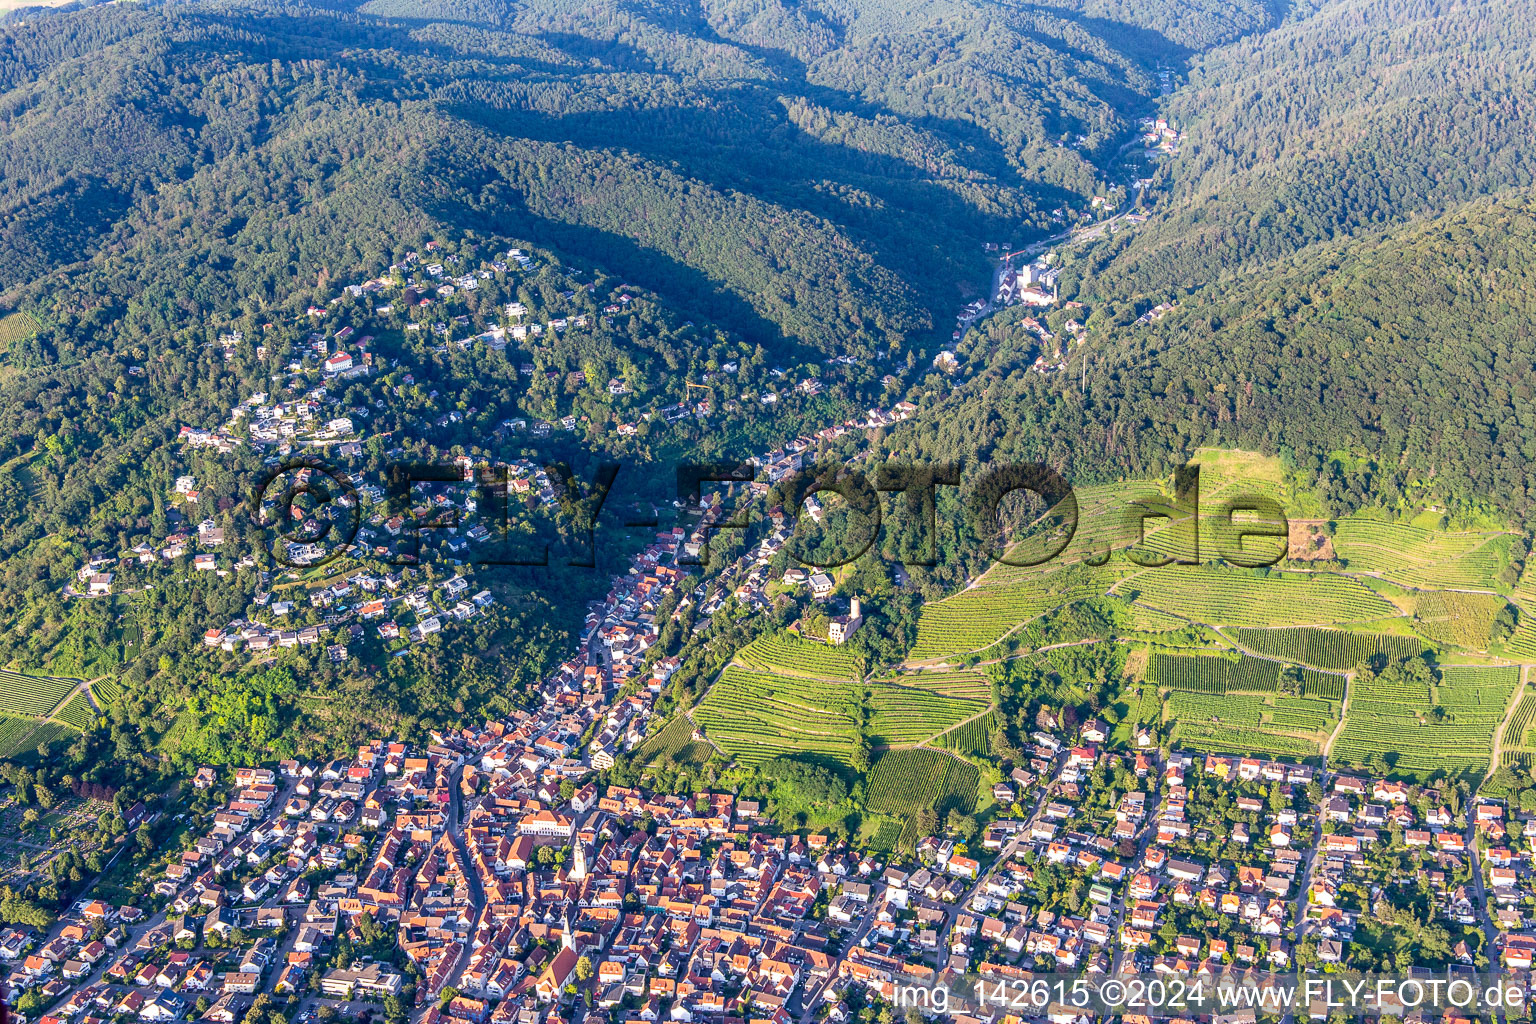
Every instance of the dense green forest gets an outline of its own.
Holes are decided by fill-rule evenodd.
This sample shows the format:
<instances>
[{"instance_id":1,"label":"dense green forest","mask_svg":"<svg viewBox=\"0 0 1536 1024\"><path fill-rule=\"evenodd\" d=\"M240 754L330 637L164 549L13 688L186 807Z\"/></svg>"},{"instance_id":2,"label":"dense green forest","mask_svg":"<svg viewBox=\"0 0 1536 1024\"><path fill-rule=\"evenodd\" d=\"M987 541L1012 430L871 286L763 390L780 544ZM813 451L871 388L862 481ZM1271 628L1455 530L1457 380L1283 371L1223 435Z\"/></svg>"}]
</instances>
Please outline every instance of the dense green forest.
<instances>
[{"instance_id":1,"label":"dense green forest","mask_svg":"<svg viewBox=\"0 0 1536 1024\"><path fill-rule=\"evenodd\" d=\"M1222 445L1280 454L1325 492L1332 514L1398 499L1491 502L1506 515L1524 516L1536 498L1531 367L1536 360L1532 318L1536 310L1536 193L1518 190L1388 234L1310 249L1261 275L1202 290L1153 323L1135 325L1136 303L1107 303L1095 310L1093 325L1107 340L1074 356L1069 372L1047 377L1020 368L1021 354L1034 348L1034 337L1002 317L971 333L967 358L988 367L899 434L898 454L984 463L1011 460L1043 460L1074 481L1115 479L1124 474L1162 474L1203 445Z\"/></svg>"},{"instance_id":2,"label":"dense green forest","mask_svg":"<svg viewBox=\"0 0 1536 1024\"><path fill-rule=\"evenodd\" d=\"M0 97L0 235L10 256L0 274L12 300L44 307L65 301L59 286L99 297L138 293L148 316L285 304L308 281L377 263L398 239L463 227L540 240L641 278L756 341L865 353L921 340L987 276L981 241L1022 241L1061 224L1103 186L1102 170L1158 92L1150 66L1188 51L1168 38L1215 41L1268 16L1241 3L1235 22L1214 6L1161 5L1146 27L1071 8L951 2L918 6L640 3L503 5L376 0L358 9L217 3L155 8L116 5L24 22L7 33Z\"/></svg>"},{"instance_id":3,"label":"dense green forest","mask_svg":"<svg viewBox=\"0 0 1536 1024\"><path fill-rule=\"evenodd\" d=\"M62 596L86 557L165 538L172 482L193 472L219 522L242 540L235 511L265 452L183 457L172 446L182 425L212 427L304 355L319 303L327 325L376 332L380 371L369 385L338 382L328 400L368 421L367 472L398 456L563 459L585 477L603 457L633 460L615 507L665 504L672 461L756 454L875 406L916 405L905 424L823 445L822 458L876 468L882 459L1045 462L1075 483L1162 474L1206 444L1278 453L1339 512L1404 499L1482 505L1515 519L1531 507L1532 243L1531 11L1440 0L929 0L529 0L373 0L365 3L205 0L20 13L0 29L0 664L120 675L129 687L104 736L124 758L170 746L222 758L234 748L214 719L264 733L301 713L348 740L382 728L410 734L512 706L566 651L604 572L553 582L507 573L494 611L404 657L333 666L318 647L290 678L243 675L243 661L200 643L206 628L246 613L265 580L249 569L90 605ZM1134 229L1062 249L1062 297L1083 303L1040 317L1056 338L1086 321L1058 373L1035 373L1043 327L1015 307L952 336L957 310L987 291L997 248L1040 244L1113 215L1097 197L1134 194ZM872 624L859 646L890 662L914 636L917 597L936 598L979 568L958 507L946 496L936 530L937 565L914 568L903 587L861 565ZM471 267L511 244L529 247L537 265L452 298L439 325L410 319L417 286L389 314L341 287L384 273L426 246ZM473 342L506 302L591 326L504 351ZM1140 189L1126 190L1140 126L1164 115L1185 136ZM571 423L544 445L506 440L513 419ZM640 535L604 532L596 567L618 572ZM688 385L709 379L711 421L657 415L699 398ZM684 682L707 679L720 651L690 653ZM918 533L895 514L884 553L909 548ZM956 350L963 373L931 369L943 348Z\"/></svg>"},{"instance_id":4,"label":"dense green forest","mask_svg":"<svg viewBox=\"0 0 1536 1024\"><path fill-rule=\"evenodd\" d=\"M1268 263L1315 244L1447 211L1461 202L1536 181L1536 157L1529 144L1536 122L1529 98L1536 72L1536 8L1527 2L1462 4L1436 0L1337 0L1296 5L1282 25L1212 50L1192 61L1188 85L1170 97L1165 110L1187 135L1182 155L1159 172L1161 187L1150 192L1159 214L1093 282L1094 291L1165 295L1232 275L1262 270Z\"/></svg>"}]
</instances>

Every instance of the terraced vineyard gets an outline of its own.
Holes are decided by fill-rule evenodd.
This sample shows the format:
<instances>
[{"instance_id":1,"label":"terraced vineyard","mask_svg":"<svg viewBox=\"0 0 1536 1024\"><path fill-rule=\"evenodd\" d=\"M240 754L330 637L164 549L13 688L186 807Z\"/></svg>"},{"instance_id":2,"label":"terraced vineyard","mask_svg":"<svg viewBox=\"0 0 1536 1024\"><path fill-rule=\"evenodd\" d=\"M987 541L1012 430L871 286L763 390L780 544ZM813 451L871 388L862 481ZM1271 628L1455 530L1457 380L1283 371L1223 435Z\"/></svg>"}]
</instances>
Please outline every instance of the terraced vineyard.
<instances>
[{"instance_id":1,"label":"terraced vineyard","mask_svg":"<svg viewBox=\"0 0 1536 1024\"><path fill-rule=\"evenodd\" d=\"M1338 521L1333 542L1338 556L1347 560L1350 570L1376 573L1413 587L1429 589L1446 588L1496 589L1498 573L1514 560L1518 536L1496 532L1442 532L1400 523L1390 523L1364 518L1351 518Z\"/></svg>"},{"instance_id":2,"label":"terraced vineyard","mask_svg":"<svg viewBox=\"0 0 1536 1024\"><path fill-rule=\"evenodd\" d=\"M1518 670L1511 668L1447 667L1433 690L1409 680L1358 679L1351 690L1349 714L1330 755L1343 764L1384 768L1397 775L1421 779L1459 776L1476 779L1488 770L1494 732L1518 680Z\"/></svg>"},{"instance_id":3,"label":"terraced vineyard","mask_svg":"<svg viewBox=\"0 0 1536 1024\"><path fill-rule=\"evenodd\" d=\"M1211 567L1172 565L1146 571L1121 583L1116 590L1154 608L1205 623L1246 627L1311 625L1373 620L1398 615L1396 607L1356 580L1336 575L1270 571L1266 576L1250 570L1230 570Z\"/></svg>"},{"instance_id":4,"label":"terraced vineyard","mask_svg":"<svg viewBox=\"0 0 1536 1024\"><path fill-rule=\"evenodd\" d=\"M873 744L885 746L910 745L930 738L973 716L988 710L989 706L986 702L941 696L928 691L892 686L876 685L869 688L872 692L868 702L875 712L866 729Z\"/></svg>"},{"instance_id":5,"label":"terraced vineyard","mask_svg":"<svg viewBox=\"0 0 1536 1024\"><path fill-rule=\"evenodd\" d=\"M1174 654L1154 651L1149 659L1148 677L1153 683L1168 689L1207 694L1222 694L1234 691L1271 692L1277 688L1281 664L1267 659L1244 655L1233 657L1221 654ZM1343 678L1303 667L1303 691L1313 696L1329 696L1336 688L1342 697Z\"/></svg>"},{"instance_id":6,"label":"terraced vineyard","mask_svg":"<svg viewBox=\"0 0 1536 1024\"><path fill-rule=\"evenodd\" d=\"M83 731L88 730L94 726L96 715L96 711L90 704L83 690L71 697L55 715L57 719Z\"/></svg>"},{"instance_id":7,"label":"terraced vineyard","mask_svg":"<svg viewBox=\"0 0 1536 1024\"><path fill-rule=\"evenodd\" d=\"M1086 588L1062 595L1044 595L1027 586L978 588L964 591L941 601L924 605L919 619L918 636L908 657L910 661L919 662L959 656L991 646L1019 625L1067 602L1095 595L1103 591Z\"/></svg>"},{"instance_id":8,"label":"terraced vineyard","mask_svg":"<svg viewBox=\"0 0 1536 1024\"><path fill-rule=\"evenodd\" d=\"M1174 742L1196 750L1224 753L1268 753L1276 756L1309 757L1320 753L1322 743L1338 723L1341 707L1339 701L1317 697L1254 693L1243 694L1176 691L1169 694L1165 706L1168 720L1175 724Z\"/></svg>"},{"instance_id":9,"label":"terraced vineyard","mask_svg":"<svg viewBox=\"0 0 1536 1024\"><path fill-rule=\"evenodd\" d=\"M991 692L989 679L980 672L927 670L903 673L890 677L886 681L900 685L929 690L943 695L982 700L989 700Z\"/></svg>"},{"instance_id":10,"label":"terraced vineyard","mask_svg":"<svg viewBox=\"0 0 1536 1024\"><path fill-rule=\"evenodd\" d=\"M957 657L989 647L1018 626L1057 607L1076 601L1101 595L1136 568L1121 562L1102 567L1055 563L1034 567L1013 567L998 563L976 581L975 585L941 601L925 604L920 615L917 641L908 656L910 661L918 662Z\"/></svg>"},{"instance_id":11,"label":"terraced vineyard","mask_svg":"<svg viewBox=\"0 0 1536 1024\"><path fill-rule=\"evenodd\" d=\"M1532 726L1536 721L1536 694L1527 693L1521 699L1512 716L1504 738L1505 755L1515 751L1536 752L1536 736L1532 736Z\"/></svg>"},{"instance_id":12,"label":"terraced vineyard","mask_svg":"<svg viewBox=\"0 0 1536 1024\"><path fill-rule=\"evenodd\" d=\"M1239 642L1258 653L1325 670L1346 671L1378 655L1399 658L1411 657L1424 652L1426 644L1411 637L1351 632L1342 630L1308 627L1272 628L1241 628L1235 631Z\"/></svg>"},{"instance_id":13,"label":"terraced vineyard","mask_svg":"<svg viewBox=\"0 0 1536 1024\"><path fill-rule=\"evenodd\" d=\"M41 717L49 714L77 684L76 680L48 677L36 677L0 669L0 714Z\"/></svg>"},{"instance_id":14,"label":"terraced vineyard","mask_svg":"<svg viewBox=\"0 0 1536 1024\"><path fill-rule=\"evenodd\" d=\"M1201 722L1205 723L1257 727L1261 722L1264 703L1262 697L1225 694L1213 694L1174 692L1169 695L1166 704L1169 716L1175 720Z\"/></svg>"},{"instance_id":15,"label":"terraced vineyard","mask_svg":"<svg viewBox=\"0 0 1536 1024\"><path fill-rule=\"evenodd\" d=\"M1191 724L1180 726L1175 735L1176 745L1201 752L1217 754L1264 755L1295 760L1304 760L1319 755L1321 748L1317 741L1238 727Z\"/></svg>"},{"instance_id":16,"label":"terraced vineyard","mask_svg":"<svg viewBox=\"0 0 1536 1024\"><path fill-rule=\"evenodd\" d=\"M1416 628L1423 634L1439 643L1474 649L1485 649L1489 643L1492 625L1496 617L1506 604L1504 598L1495 595L1448 592L1428 592L1418 595L1416 603Z\"/></svg>"},{"instance_id":17,"label":"terraced vineyard","mask_svg":"<svg viewBox=\"0 0 1536 1024\"><path fill-rule=\"evenodd\" d=\"M828 756L846 763L860 734L859 722L864 721L863 732L874 745L905 746L929 738L988 708L986 702L945 696L930 691L881 683L841 683L755 671L734 665L727 668L693 712L694 720L704 727L708 736L741 764L754 764L786 752Z\"/></svg>"},{"instance_id":18,"label":"terraced vineyard","mask_svg":"<svg viewBox=\"0 0 1536 1024\"><path fill-rule=\"evenodd\" d=\"M760 637L735 655L736 662L751 669L831 679L857 679L863 677L863 665L851 652L840 647L802 639L790 633L780 633Z\"/></svg>"},{"instance_id":19,"label":"terraced vineyard","mask_svg":"<svg viewBox=\"0 0 1536 1024\"><path fill-rule=\"evenodd\" d=\"M991 754L991 732L993 724L990 716L984 716L963 724L937 738L935 744L946 749L953 750L965 756L984 757Z\"/></svg>"},{"instance_id":20,"label":"terraced vineyard","mask_svg":"<svg viewBox=\"0 0 1536 1024\"><path fill-rule=\"evenodd\" d=\"M1333 700L1343 700L1346 690L1346 680L1344 676L1326 674L1321 672L1306 672L1304 676L1302 692L1305 696L1318 697Z\"/></svg>"},{"instance_id":21,"label":"terraced vineyard","mask_svg":"<svg viewBox=\"0 0 1536 1024\"><path fill-rule=\"evenodd\" d=\"M77 732L68 726L55 721L44 721L38 724L34 732L25 739L23 750L36 748L45 743L50 743L60 739L67 740L77 735Z\"/></svg>"},{"instance_id":22,"label":"terraced vineyard","mask_svg":"<svg viewBox=\"0 0 1536 1024\"><path fill-rule=\"evenodd\" d=\"M1504 643L1504 650L1510 656L1531 663L1536 663L1536 557L1528 557L1519 580L1510 597L1519 610L1519 619L1516 632Z\"/></svg>"},{"instance_id":23,"label":"terraced vineyard","mask_svg":"<svg viewBox=\"0 0 1536 1024\"><path fill-rule=\"evenodd\" d=\"M1187 621L1177 616L1136 602L1130 606L1134 628L1139 631L1153 633L1174 631L1189 625Z\"/></svg>"},{"instance_id":24,"label":"terraced vineyard","mask_svg":"<svg viewBox=\"0 0 1536 1024\"><path fill-rule=\"evenodd\" d=\"M1440 680L1434 687L1435 702L1446 709L1459 723L1474 720L1496 723L1503 719L1508 708L1510 698L1519 681L1519 670L1513 667L1495 666L1452 666L1442 667Z\"/></svg>"},{"instance_id":25,"label":"terraced vineyard","mask_svg":"<svg viewBox=\"0 0 1536 1024\"><path fill-rule=\"evenodd\" d=\"M36 744L28 744L28 739L40 726L38 719L0 715L0 758L12 757L33 749Z\"/></svg>"},{"instance_id":26,"label":"terraced vineyard","mask_svg":"<svg viewBox=\"0 0 1536 1024\"><path fill-rule=\"evenodd\" d=\"M1236 694L1216 695L1176 692L1169 695L1166 705L1170 716L1175 720L1252 727L1272 727L1281 731L1311 733L1323 730L1331 730L1339 718L1340 707L1339 702L1313 697L1242 695Z\"/></svg>"},{"instance_id":27,"label":"terraced vineyard","mask_svg":"<svg viewBox=\"0 0 1536 1024\"><path fill-rule=\"evenodd\" d=\"M976 767L941 752L922 748L886 752L881 756L872 769L866 789L866 805L871 812L906 816L931 805L943 813L954 807L968 813L974 811L980 772Z\"/></svg>"},{"instance_id":28,"label":"terraced vineyard","mask_svg":"<svg viewBox=\"0 0 1536 1024\"><path fill-rule=\"evenodd\" d=\"M694 724L685 716L679 715L659 731L648 737L635 751L634 762L641 765L651 765L665 758L669 758L678 763L702 763L707 761L712 751L707 742L693 740Z\"/></svg>"},{"instance_id":29,"label":"terraced vineyard","mask_svg":"<svg viewBox=\"0 0 1536 1024\"><path fill-rule=\"evenodd\" d=\"M115 678L106 677L91 684L91 689L99 705L103 708L108 707L119 699L122 693L122 688Z\"/></svg>"}]
</instances>

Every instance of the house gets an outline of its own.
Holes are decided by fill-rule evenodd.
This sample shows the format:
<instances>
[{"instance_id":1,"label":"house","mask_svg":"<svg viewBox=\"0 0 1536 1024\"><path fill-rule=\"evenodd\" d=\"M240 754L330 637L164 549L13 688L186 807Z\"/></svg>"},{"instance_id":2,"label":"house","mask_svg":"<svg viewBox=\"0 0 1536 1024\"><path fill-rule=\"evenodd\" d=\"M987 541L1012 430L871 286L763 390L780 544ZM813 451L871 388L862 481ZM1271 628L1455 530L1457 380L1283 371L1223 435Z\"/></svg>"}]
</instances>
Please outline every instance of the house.
<instances>
[{"instance_id":1,"label":"house","mask_svg":"<svg viewBox=\"0 0 1536 1024\"><path fill-rule=\"evenodd\" d=\"M969 879L975 879L978 875L980 866L978 861L954 853L949 857L945 870L952 875Z\"/></svg>"}]
</instances>

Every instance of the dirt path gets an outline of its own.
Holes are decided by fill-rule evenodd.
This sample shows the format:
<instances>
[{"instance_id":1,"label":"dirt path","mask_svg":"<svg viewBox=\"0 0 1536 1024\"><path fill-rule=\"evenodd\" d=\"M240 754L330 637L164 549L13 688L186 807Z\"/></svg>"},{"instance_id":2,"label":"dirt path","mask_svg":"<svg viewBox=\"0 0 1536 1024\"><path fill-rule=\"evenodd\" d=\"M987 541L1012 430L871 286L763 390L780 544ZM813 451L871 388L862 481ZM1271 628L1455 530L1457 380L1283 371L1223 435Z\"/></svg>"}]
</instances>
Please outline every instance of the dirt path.
<instances>
[{"instance_id":1,"label":"dirt path","mask_svg":"<svg viewBox=\"0 0 1536 1024\"><path fill-rule=\"evenodd\" d=\"M1487 781L1500 766L1501 757L1506 730L1512 720L1525 692L1529 677L1529 666L1522 665L1520 671L1520 682L1515 691L1509 705L1494 734L1489 768L1483 781Z\"/></svg>"},{"instance_id":2,"label":"dirt path","mask_svg":"<svg viewBox=\"0 0 1536 1024\"><path fill-rule=\"evenodd\" d=\"M957 729L990 713L993 709L990 704L987 708L965 719L955 723L917 742L912 746L919 747L927 747L929 743L940 736Z\"/></svg>"},{"instance_id":3,"label":"dirt path","mask_svg":"<svg viewBox=\"0 0 1536 1024\"><path fill-rule=\"evenodd\" d=\"M42 717L44 720L51 719L83 688L88 689L88 683L82 680L76 680L74 685L70 690L65 693L60 701L50 709L48 713ZM59 678L69 678L67 677L56 677Z\"/></svg>"},{"instance_id":4,"label":"dirt path","mask_svg":"<svg viewBox=\"0 0 1536 1024\"><path fill-rule=\"evenodd\" d=\"M1341 702L1339 723L1334 729L1323 746L1321 752L1325 766L1337 739L1344 729L1347 719L1350 692L1350 688L1353 680L1353 672L1345 674L1345 686L1343 698Z\"/></svg>"}]
</instances>

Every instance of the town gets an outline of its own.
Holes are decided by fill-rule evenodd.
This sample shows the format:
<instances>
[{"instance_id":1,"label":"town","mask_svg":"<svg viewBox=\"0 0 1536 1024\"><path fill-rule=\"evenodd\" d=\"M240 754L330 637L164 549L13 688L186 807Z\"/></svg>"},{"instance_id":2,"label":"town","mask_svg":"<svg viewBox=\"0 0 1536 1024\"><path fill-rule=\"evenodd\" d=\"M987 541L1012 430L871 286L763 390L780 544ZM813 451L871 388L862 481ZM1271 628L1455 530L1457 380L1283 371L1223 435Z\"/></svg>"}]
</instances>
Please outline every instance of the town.
<instances>
[{"instance_id":1,"label":"town","mask_svg":"<svg viewBox=\"0 0 1536 1024\"><path fill-rule=\"evenodd\" d=\"M370 1015L422 1021L844 1021L864 1006L890 1004L901 981L976 974L1005 979L1036 970L1190 976L1236 970L1530 968L1536 940L1523 909L1536 896L1530 859L1536 820L1487 799L1458 807L1456 794L1258 758L1101 749L1108 732L1101 722L1036 731L1028 758L993 787L1002 812L969 841L938 829L905 854L886 856L778 828L755 802L720 791L667 796L603 783L594 763L638 702L616 701L602 671L552 681L541 708L447 735L420 750L381 738L338 761L199 771L191 785L222 797L160 860L145 904L114 906L86 894L47 932L11 926L0 937L12 1000L28 1021L238 1021L266 1011L299 1021ZM1410 956L1383 957L1376 922L1414 922L1422 938ZM575 740L596 726L606 737L583 751Z\"/></svg>"}]
</instances>

